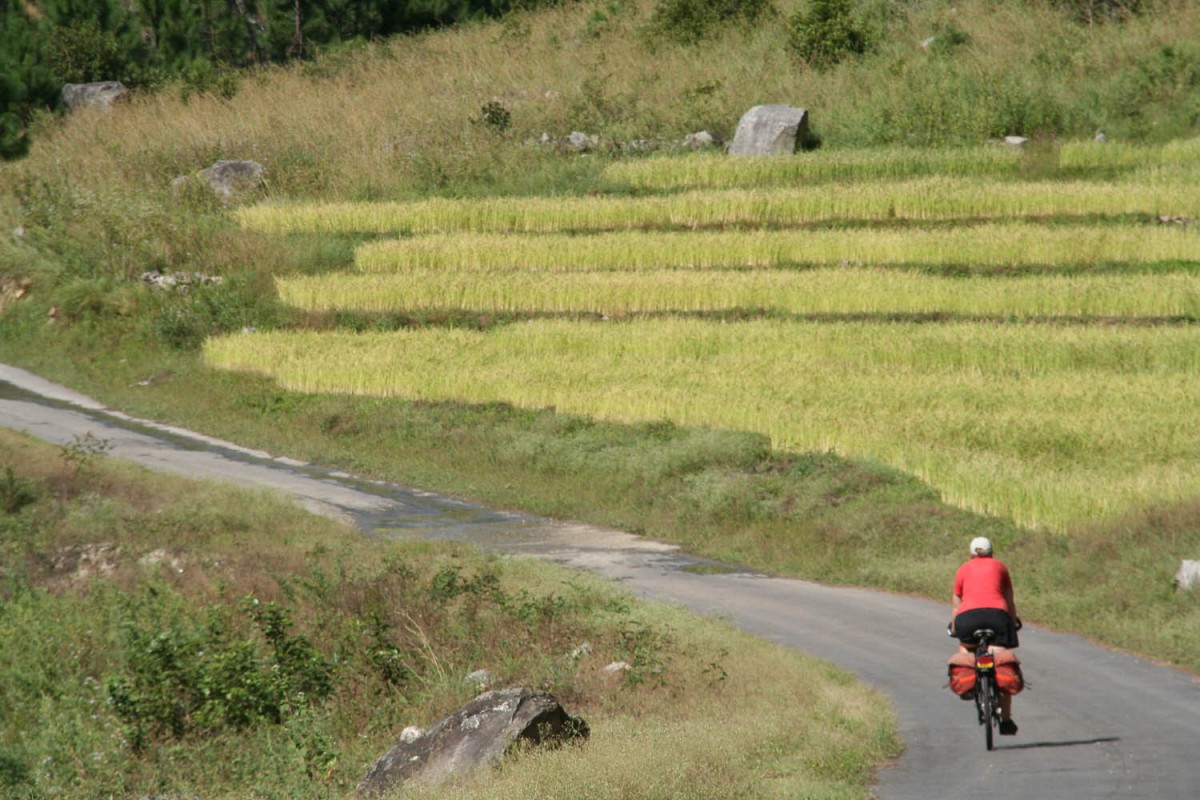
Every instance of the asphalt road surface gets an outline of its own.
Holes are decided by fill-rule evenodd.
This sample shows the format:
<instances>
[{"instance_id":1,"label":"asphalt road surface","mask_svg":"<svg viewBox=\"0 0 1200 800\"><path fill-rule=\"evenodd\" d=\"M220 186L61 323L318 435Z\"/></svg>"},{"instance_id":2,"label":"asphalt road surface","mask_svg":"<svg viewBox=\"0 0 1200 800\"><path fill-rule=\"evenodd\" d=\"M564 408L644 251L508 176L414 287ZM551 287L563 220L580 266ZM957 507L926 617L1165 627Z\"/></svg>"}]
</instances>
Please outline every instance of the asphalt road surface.
<instances>
[{"instance_id":1,"label":"asphalt road surface","mask_svg":"<svg viewBox=\"0 0 1200 800\"><path fill-rule=\"evenodd\" d=\"M110 454L160 471L280 490L315 512L352 522L368 533L471 541L486 550L544 558L620 580L643 598L681 604L702 614L719 614L755 635L835 662L887 694L897 710L906 750L897 763L880 772L877 794L882 798L971 798L998 796L1044 800L1108 798L1200 798L1200 681L1184 672L1092 644L1083 638L1025 625L1020 653L1030 687L1014 700L1014 716L1021 728L1015 737L998 737L995 751L987 752L971 704L960 701L947 690L944 663L953 648L944 632L949 603L763 576L734 567L723 570L685 570L703 562L671 546L615 531L514 513L408 488L364 480L125 415L22 370L0 365L0 424L61 445L76 443L90 435L111 444Z\"/></svg>"}]
</instances>

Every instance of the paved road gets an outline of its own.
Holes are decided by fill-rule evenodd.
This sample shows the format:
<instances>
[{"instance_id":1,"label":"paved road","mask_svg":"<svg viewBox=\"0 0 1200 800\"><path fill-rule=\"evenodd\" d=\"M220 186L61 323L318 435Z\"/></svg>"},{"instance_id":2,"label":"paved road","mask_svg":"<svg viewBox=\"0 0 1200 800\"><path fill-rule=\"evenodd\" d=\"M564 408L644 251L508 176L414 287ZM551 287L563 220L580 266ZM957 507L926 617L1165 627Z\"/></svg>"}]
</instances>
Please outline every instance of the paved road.
<instances>
[{"instance_id":1,"label":"paved road","mask_svg":"<svg viewBox=\"0 0 1200 800\"><path fill-rule=\"evenodd\" d=\"M808 582L767 577L740 570L700 574L682 568L701 561L664 544L590 526L553 521L337 473L124 415L24 371L0 365L0 424L63 445L90 434L112 444L112 454L162 471L280 489L314 511L353 522L367 532L464 540L490 550L541 557L620 580L643 597L683 604L699 613L725 616L747 631L838 663L891 696L908 749L898 763L882 771L877 792L881 798L974 798L1002 793L1007 797L1048 799L1137 798L1200 798L1200 681L1179 671L1090 644L1083 639L1027 625L1022 634L1022 659L1031 688L1016 699L1014 715L1022 727L1017 737L998 739L997 750L987 754L969 707L947 692L942 663L950 648L943 631L948 612L947 604L856 589L832 588Z\"/></svg>"}]
</instances>

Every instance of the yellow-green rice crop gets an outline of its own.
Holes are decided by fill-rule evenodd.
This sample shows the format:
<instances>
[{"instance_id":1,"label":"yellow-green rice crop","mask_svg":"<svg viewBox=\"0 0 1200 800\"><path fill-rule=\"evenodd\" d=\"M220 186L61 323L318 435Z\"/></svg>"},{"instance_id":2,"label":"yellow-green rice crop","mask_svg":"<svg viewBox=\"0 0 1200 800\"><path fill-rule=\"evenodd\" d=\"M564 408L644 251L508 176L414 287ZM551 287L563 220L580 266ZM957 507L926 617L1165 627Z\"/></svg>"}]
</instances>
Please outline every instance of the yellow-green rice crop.
<instances>
[{"instance_id":1,"label":"yellow-green rice crop","mask_svg":"<svg viewBox=\"0 0 1200 800\"><path fill-rule=\"evenodd\" d=\"M405 203L268 204L241 208L235 213L243 227L266 232L352 233L423 233L464 231L491 232L542 232L736 226L767 227L836 220L936 220L1003 219L1092 215L1196 216L1200 209L1200 184L1168 185L1072 182L1007 183L947 178L926 178L891 184L830 185L805 189L705 191L646 197L597 196L434 199Z\"/></svg>"},{"instance_id":2,"label":"yellow-green rice crop","mask_svg":"<svg viewBox=\"0 0 1200 800\"><path fill-rule=\"evenodd\" d=\"M1016 278L950 278L887 270L849 268L808 270L704 271L675 270L550 273L499 271L412 271L380 275L300 277L276 280L282 301L307 310L410 311L429 308L495 312L595 312L609 314L675 311L693 312L738 309L767 309L803 314L913 314L936 313L1026 318L1047 316L1158 317L1179 316L1200 319L1200 275L1163 275L1031 276Z\"/></svg>"},{"instance_id":3,"label":"yellow-green rice crop","mask_svg":"<svg viewBox=\"0 0 1200 800\"><path fill-rule=\"evenodd\" d=\"M246 333L208 340L204 354L212 366L266 373L291 389L472 402L500 401L616 420L659 420L762 432L783 449L826 450L880 460L926 479L951 502L1026 524L1068 529L1072 524L1200 494L1200 329L1189 327L1108 327L964 324L820 324L760 320L733 324L674 319L591 324L554 320L523 323L485 332L424 329L385 334Z\"/></svg>"},{"instance_id":4,"label":"yellow-green rice crop","mask_svg":"<svg viewBox=\"0 0 1200 800\"><path fill-rule=\"evenodd\" d=\"M664 268L765 267L796 265L952 265L973 268L1084 266L1103 264L1144 264L1163 261L1200 261L1200 232L1184 226L1042 226L1019 223L922 230L909 229L795 230L660 232L626 231L588 235L443 234L377 241L361 245L354 254L357 268L366 272L405 270L512 270L571 271L620 269L637 270Z\"/></svg>"},{"instance_id":5,"label":"yellow-green rice crop","mask_svg":"<svg viewBox=\"0 0 1200 800\"><path fill-rule=\"evenodd\" d=\"M896 147L872 150L815 151L788 157L732 157L722 154L706 154L619 161L604 168L604 180L611 185L654 190L675 190L689 188L752 188L801 185L834 181L867 181L894 180L929 175L976 177L1016 175L1023 157L1017 149L1004 147L939 149Z\"/></svg>"}]
</instances>

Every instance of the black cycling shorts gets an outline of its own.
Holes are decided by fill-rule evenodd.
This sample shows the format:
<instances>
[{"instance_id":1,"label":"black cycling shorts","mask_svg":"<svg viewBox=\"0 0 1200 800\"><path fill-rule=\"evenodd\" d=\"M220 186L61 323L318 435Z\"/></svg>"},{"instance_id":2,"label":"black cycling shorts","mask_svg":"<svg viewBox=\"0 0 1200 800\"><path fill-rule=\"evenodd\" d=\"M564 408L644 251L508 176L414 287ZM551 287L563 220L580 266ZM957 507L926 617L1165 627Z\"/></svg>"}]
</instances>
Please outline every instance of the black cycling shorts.
<instances>
[{"instance_id":1,"label":"black cycling shorts","mask_svg":"<svg viewBox=\"0 0 1200 800\"><path fill-rule=\"evenodd\" d=\"M956 615L954 628L956 637L967 645L974 644L974 631L986 628L994 629L997 635L992 644L1009 648L1019 647L1016 628L1011 617L1005 609L983 608L970 610Z\"/></svg>"}]
</instances>

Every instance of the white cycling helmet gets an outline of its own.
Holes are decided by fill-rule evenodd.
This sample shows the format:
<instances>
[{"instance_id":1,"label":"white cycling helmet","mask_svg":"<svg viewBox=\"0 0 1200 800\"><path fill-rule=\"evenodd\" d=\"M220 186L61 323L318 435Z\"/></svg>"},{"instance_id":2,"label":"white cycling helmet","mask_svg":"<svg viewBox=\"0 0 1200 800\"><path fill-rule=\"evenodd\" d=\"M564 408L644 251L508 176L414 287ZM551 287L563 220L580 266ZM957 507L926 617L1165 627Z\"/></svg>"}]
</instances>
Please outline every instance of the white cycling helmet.
<instances>
[{"instance_id":1,"label":"white cycling helmet","mask_svg":"<svg viewBox=\"0 0 1200 800\"><path fill-rule=\"evenodd\" d=\"M971 540L970 545L970 555L974 556L978 555L991 556L993 552L993 548L992 544L988 538L980 536Z\"/></svg>"}]
</instances>

